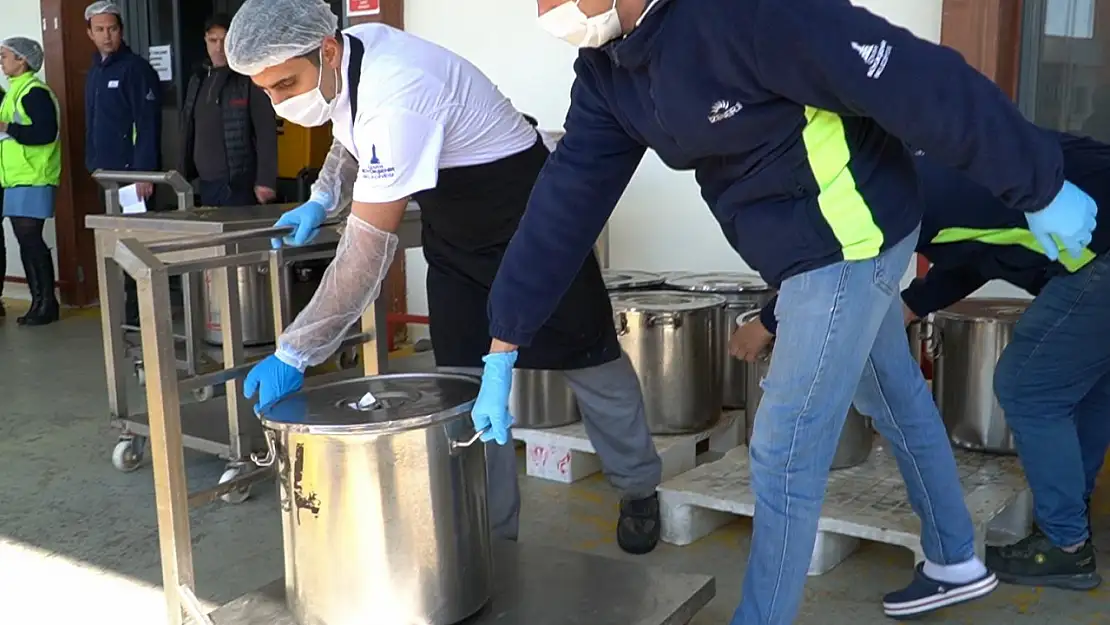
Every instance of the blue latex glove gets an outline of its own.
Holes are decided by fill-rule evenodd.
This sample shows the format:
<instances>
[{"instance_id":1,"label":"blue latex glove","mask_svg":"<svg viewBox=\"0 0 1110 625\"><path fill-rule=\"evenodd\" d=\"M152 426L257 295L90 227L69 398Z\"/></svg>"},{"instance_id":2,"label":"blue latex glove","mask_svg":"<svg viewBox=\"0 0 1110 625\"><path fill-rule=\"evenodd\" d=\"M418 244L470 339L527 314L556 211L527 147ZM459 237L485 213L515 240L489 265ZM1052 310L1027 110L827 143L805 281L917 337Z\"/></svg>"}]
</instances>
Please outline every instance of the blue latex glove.
<instances>
[{"instance_id":1,"label":"blue latex glove","mask_svg":"<svg viewBox=\"0 0 1110 625\"><path fill-rule=\"evenodd\" d=\"M513 370L518 354L515 350L511 352L492 353L483 357L484 367L481 386L475 405L471 413L475 431L485 431L480 439L486 442L493 440L502 445L509 443L509 430L512 424L512 417L509 413L508 406Z\"/></svg>"},{"instance_id":2,"label":"blue latex glove","mask_svg":"<svg viewBox=\"0 0 1110 625\"><path fill-rule=\"evenodd\" d=\"M281 248L283 240L286 245L295 246L301 246L310 243L317 235L320 227L327 217L327 211L324 205L318 201L312 200L301 205L283 214L274 225L279 226L293 226L295 230L291 235L287 235L280 239L276 238L272 239L272 245L274 249Z\"/></svg>"},{"instance_id":3,"label":"blue latex glove","mask_svg":"<svg viewBox=\"0 0 1110 625\"><path fill-rule=\"evenodd\" d=\"M304 374L296 368L278 359L276 355L270 355L253 367L247 376L244 383L244 394L246 398L251 399L258 393L258 401L255 406L256 413L260 411L288 395L298 392L303 386Z\"/></svg>"},{"instance_id":4,"label":"blue latex glove","mask_svg":"<svg viewBox=\"0 0 1110 625\"><path fill-rule=\"evenodd\" d=\"M1093 231L1095 227L1098 208L1097 203L1085 192L1066 180L1061 190L1047 207L1039 211L1025 214L1030 230L1051 260L1058 260L1060 244L1074 258L1078 258L1086 245L1090 243Z\"/></svg>"}]
</instances>

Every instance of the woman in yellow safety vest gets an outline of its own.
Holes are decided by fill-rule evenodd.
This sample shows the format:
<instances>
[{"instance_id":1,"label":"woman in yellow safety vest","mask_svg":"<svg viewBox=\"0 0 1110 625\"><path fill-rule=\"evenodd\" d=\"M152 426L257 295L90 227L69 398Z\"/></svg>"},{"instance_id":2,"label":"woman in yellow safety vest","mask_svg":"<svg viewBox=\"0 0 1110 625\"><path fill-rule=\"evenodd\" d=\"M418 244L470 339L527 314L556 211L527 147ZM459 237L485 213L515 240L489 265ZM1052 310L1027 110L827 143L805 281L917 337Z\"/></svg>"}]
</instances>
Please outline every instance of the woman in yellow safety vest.
<instances>
[{"instance_id":1,"label":"woman in yellow safety vest","mask_svg":"<svg viewBox=\"0 0 1110 625\"><path fill-rule=\"evenodd\" d=\"M41 45L33 40L21 37L11 37L0 42L0 68L9 80L8 92L0 103L0 186L3 190L3 215L9 219L17 239L32 298L30 312L17 320L21 325L32 326L46 325L59 320L59 307L54 290L54 266L51 252L43 237L44 222L54 216L55 194L60 181L61 161L58 104L53 92L36 74L42 67L44 55ZM5 274L5 251L0 241L0 276Z\"/></svg>"}]
</instances>

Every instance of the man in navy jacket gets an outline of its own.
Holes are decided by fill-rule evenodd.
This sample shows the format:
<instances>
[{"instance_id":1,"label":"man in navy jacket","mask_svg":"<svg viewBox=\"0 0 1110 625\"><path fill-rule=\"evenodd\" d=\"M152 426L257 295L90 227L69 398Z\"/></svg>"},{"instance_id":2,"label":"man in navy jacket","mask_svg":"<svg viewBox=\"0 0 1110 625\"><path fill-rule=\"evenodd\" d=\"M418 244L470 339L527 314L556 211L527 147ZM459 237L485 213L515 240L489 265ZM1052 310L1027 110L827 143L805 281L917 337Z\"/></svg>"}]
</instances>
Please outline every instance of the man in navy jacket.
<instances>
[{"instance_id":1,"label":"man in navy jacket","mask_svg":"<svg viewBox=\"0 0 1110 625\"><path fill-rule=\"evenodd\" d=\"M159 77L147 60L133 53L122 39L122 18L117 6L110 2L96 2L86 10L88 34L98 48L86 81L86 166L90 172L99 169L149 171L159 171L161 158L161 133L162 97ZM144 197L149 197L153 188L147 182L139 189Z\"/></svg>"},{"instance_id":2,"label":"man in navy jacket","mask_svg":"<svg viewBox=\"0 0 1110 625\"><path fill-rule=\"evenodd\" d=\"M987 547L987 564L1003 582L1089 591L1101 582L1090 537L1090 499L1110 443L1110 336L1105 329L1110 313L1110 224L1098 223L1091 242L1076 258L1062 252L1052 261L1018 216L987 190L960 173L922 156L916 162L926 204L917 251L933 263L929 271L901 292L906 324L964 299L991 280L1003 280L1037 296L1021 318L995 372L995 390L1016 443L1034 498L1037 531L1011 547ZM1066 176L1098 201L1110 201L1110 145L1086 138L1060 133ZM769 345L777 328L773 302L756 319L735 330L730 351L737 357L754 361Z\"/></svg>"},{"instance_id":3,"label":"man in navy jacket","mask_svg":"<svg viewBox=\"0 0 1110 625\"><path fill-rule=\"evenodd\" d=\"M161 166L162 97L159 77L147 60L133 53L122 39L123 22L119 7L110 1L98 1L89 6L85 13L89 36L97 48L86 82L85 93L86 141L86 167L90 173L98 169L128 171L159 171ZM131 325L138 325L138 313L134 282L129 278L125 280L126 296L126 322ZM153 184L138 183L140 197L147 200L153 193Z\"/></svg>"},{"instance_id":4,"label":"man in navy jacket","mask_svg":"<svg viewBox=\"0 0 1110 625\"><path fill-rule=\"evenodd\" d=\"M912 158L899 139L918 146L984 185L1027 223L1039 241L1058 235L1070 250L1088 244L1096 210L1093 200L1063 179L1061 149L1054 137L1028 123L1004 94L953 51L931 44L844 0L539 0L540 23L548 32L580 47L564 138L538 178L527 211L506 254L490 295L491 347L473 417L476 427L503 430L511 423L507 405L513 356L548 316L587 255L649 146L673 169L694 171L703 195L728 241L780 294L778 338L750 448L752 485L756 501L752 546L740 604L732 625L789 625L798 612L837 436L865 368L878 381L863 403L889 402L892 416L877 426L900 443L893 448L922 526L923 563L908 586L883 598L886 615L903 618L983 596L995 589L997 580L974 555L974 532L947 437L929 393L906 347L898 290L916 244L922 209Z\"/></svg>"}]
</instances>

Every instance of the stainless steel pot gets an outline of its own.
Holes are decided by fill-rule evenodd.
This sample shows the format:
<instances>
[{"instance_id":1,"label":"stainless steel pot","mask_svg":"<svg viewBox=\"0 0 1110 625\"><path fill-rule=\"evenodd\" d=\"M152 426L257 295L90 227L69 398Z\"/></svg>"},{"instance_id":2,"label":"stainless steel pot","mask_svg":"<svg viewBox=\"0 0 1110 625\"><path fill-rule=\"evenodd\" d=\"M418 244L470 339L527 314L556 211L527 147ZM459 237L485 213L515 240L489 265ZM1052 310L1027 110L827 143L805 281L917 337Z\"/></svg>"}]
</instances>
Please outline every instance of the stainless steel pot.
<instances>
[{"instance_id":1,"label":"stainless steel pot","mask_svg":"<svg viewBox=\"0 0 1110 625\"><path fill-rule=\"evenodd\" d=\"M725 300L719 296L668 291L630 291L611 294L616 326L621 346L630 358L641 384L649 426L653 434L678 434L702 431L713 425L720 416L721 376L721 352Z\"/></svg>"},{"instance_id":2,"label":"stainless steel pot","mask_svg":"<svg viewBox=\"0 0 1110 625\"><path fill-rule=\"evenodd\" d=\"M692 274L670 279L665 283L668 287L684 291L710 293L726 298L724 330L722 334L722 405L727 408L741 408L746 406L747 363L732 357L728 351L729 339L738 319L743 313L761 309L774 297L774 290L757 276L738 272L714 272Z\"/></svg>"},{"instance_id":3,"label":"stainless steel pot","mask_svg":"<svg viewBox=\"0 0 1110 625\"><path fill-rule=\"evenodd\" d=\"M252 267L246 266L237 268L240 314L244 344L249 347L272 344L275 339L272 308L272 294L267 265L259 265ZM287 269L290 275L289 290L290 307L293 315L298 314L311 299L319 285L330 260L329 259L293 263ZM212 291L216 272L204 272L205 286L201 294L201 305L205 313L205 327L203 337L206 342L213 345L222 345L219 300Z\"/></svg>"},{"instance_id":4,"label":"stainless steel pot","mask_svg":"<svg viewBox=\"0 0 1110 625\"><path fill-rule=\"evenodd\" d=\"M953 444L966 449L1009 454L1016 453L1013 438L993 389L993 379L998 360L1011 339L1015 325L1030 301L1019 299L967 299L933 315L931 321L933 337L933 394Z\"/></svg>"},{"instance_id":5,"label":"stainless steel pot","mask_svg":"<svg viewBox=\"0 0 1110 625\"><path fill-rule=\"evenodd\" d=\"M275 339L272 294L268 273L268 267L264 265L238 267L236 272L239 297L239 310L243 341L246 346L255 346L273 343ZM214 271L205 271L204 276L204 286L201 306L206 310L204 340L212 345L222 345L221 315L219 299L213 291L216 275Z\"/></svg>"},{"instance_id":6,"label":"stainless steel pot","mask_svg":"<svg viewBox=\"0 0 1110 625\"><path fill-rule=\"evenodd\" d=\"M394 374L339 382L308 389L282 400L261 416L270 450L265 458L254 458L260 465L276 464L283 525L287 603L296 621L303 624L354 625L385 623L455 624L478 612L491 597L491 546L487 511L485 457L469 416L481 383L471 376L440 374Z\"/></svg>"},{"instance_id":7,"label":"stainless steel pot","mask_svg":"<svg viewBox=\"0 0 1110 625\"><path fill-rule=\"evenodd\" d=\"M662 285L664 281L663 277L658 274L644 271L632 270L620 270L604 269L602 273L606 288L611 292L617 291L638 290L654 288Z\"/></svg>"},{"instance_id":8,"label":"stainless steel pot","mask_svg":"<svg viewBox=\"0 0 1110 625\"><path fill-rule=\"evenodd\" d=\"M869 419L860 414L854 407L850 407L846 419L831 466L832 470L851 468L864 463L868 459L873 447L875 434ZM763 396L761 382L768 372L770 365L770 358L763 358L754 363L749 363L747 370L748 385L747 402L745 409L746 427L746 441L749 445L752 438L758 406Z\"/></svg>"},{"instance_id":9,"label":"stainless steel pot","mask_svg":"<svg viewBox=\"0 0 1110 625\"><path fill-rule=\"evenodd\" d=\"M534 370L515 369L513 376L513 382L510 397L510 412L514 419L514 427L537 429L554 428L577 422L581 418L576 398L561 371Z\"/></svg>"}]
</instances>

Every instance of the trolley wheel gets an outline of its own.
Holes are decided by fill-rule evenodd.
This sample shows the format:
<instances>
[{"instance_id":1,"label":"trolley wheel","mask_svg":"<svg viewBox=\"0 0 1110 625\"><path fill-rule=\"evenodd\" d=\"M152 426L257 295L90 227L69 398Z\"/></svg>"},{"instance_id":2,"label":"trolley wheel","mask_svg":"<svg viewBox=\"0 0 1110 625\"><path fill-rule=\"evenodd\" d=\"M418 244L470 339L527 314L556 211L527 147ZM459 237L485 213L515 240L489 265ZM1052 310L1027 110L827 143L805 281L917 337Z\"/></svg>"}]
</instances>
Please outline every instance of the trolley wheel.
<instances>
[{"instance_id":1,"label":"trolley wheel","mask_svg":"<svg viewBox=\"0 0 1110 625\"><path fill-rule=\"evenodd\" d=\"M211 400L215 395L215 387L211 386L200 387L192 391L193 396L197 402L203 402Z\"/></svg>"},{"instance_id":2,"label":"trolley wheel","mask_svg":"<svg viewBox=\"0 0 1110 625\"><path fill-rule=\"evenodd\" d=\"M250 487L248 486L225 494L221 496L221 500L226 503L237 504L244 502L250 497ZM237 466L226 469L219 479L219 484L223 484L232 480L243 474L245 468L241 466Z\"/></svg>"},{"instance_id":3,"label":"trolley wheel","mask_svg":"<svg viewBox=\"0 0 1110 625\"><path fill-rule=\"evenodd\" d=\"M343 350L338 356L338 365L341 370L351 369L357 366L359 363L360 358L357 349Z\"/></svg>"},{"instance_id":4,"label":"trolley wheel","mask_svg":"<svg viewBox=\"0 0 1110 625\"><path fill-rule=\"evenodd\" d=\"M111 460L114 467L121 472L132 472L139 468L143 460L144 452L145 440L140 438L121 438L117 443L113 450Z\"/></svg>"},{"instance_id":5,"label":"trolley wheel","mask_svg":"<svg viewBox=\"0 0 1110 625\"><path fill-rule=\"evenodd\" d=\"M145 387L146 379L145 373L145 369L141 362L134 365L135 375L140 386Z\"/></svg>"}]
</instances>

